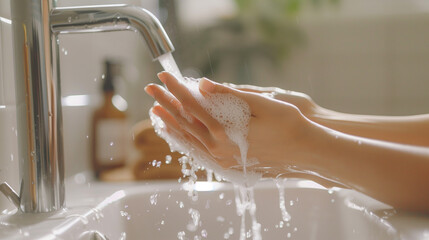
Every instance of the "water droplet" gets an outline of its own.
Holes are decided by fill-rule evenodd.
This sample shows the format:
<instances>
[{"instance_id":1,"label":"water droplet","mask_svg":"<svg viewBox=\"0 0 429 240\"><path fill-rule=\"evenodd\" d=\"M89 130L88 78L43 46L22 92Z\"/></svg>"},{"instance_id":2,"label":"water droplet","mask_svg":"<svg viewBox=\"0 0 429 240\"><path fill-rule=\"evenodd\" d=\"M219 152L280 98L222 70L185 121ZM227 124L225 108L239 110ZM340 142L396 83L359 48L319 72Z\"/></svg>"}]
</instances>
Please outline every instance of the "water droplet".
<instances>
[{"instance_id":1,"label":"water droplet","mask_svg":"<svg viewBox=\"0 0 429 240\"><path fill-rule=\"evenodd\" d=\"M68 23L71 23L72 22L72 18L70 17L67 18Z\"/></svg>"},{"instance_id":2,"label":"water droplet","mask_svg":"<svg viewBox=\"0 0 429 240\"><path fill-rule=\"evenodd\" d=\"M178 232L177 236L179 240L185 240L185 238L184 238L186 235L184 231L180 231L182 232Z\"/></svg>"},{"instance_id":3,"label":"water droplet","mask_svg":"<svg viewBox=\"0 0 429 240\"><path fill-rule=\"evenodd\" d=\"M124 217L127 216L128 216L128 212L124 211L120 211L120 215Z\"/></svg>"},{"instance_id":4,"label":"water droplet","mask_svg":"<svg viewBox=\"0 0 429 240\"><path fill-rule=\"evenodd\" d=\"M114 142L110 142L110 144L108 145L113 146L114 144Z\"/></svg>"},{"instance_id":5,"label":"water droplet","mask_svg":"<svg viewBox=\"0 0 429 240\"><path fill-rule=\"evenodd\" d=\"M126 236L126 232L122 232L121 235L120 240L126 240L127 239Z\"/></svg>"},{"instance_id":6,"label":"water droplet","mask_svg":"<svg viewBox=\"0 0 429 240\"><path fill-rule=\"evenodd\" d=\"M150 197L150 201L151 205L156 205L157 203L157 199L158 195L156 192L154 195L153 193Z\"/></svg>"},{"instance_id":7,"label":"water droplet","mask_svg":"<svg viewBox=\"0 0 429 240\"><path fill-rule=\"evenodd\" d=\"M205 238L207 238L208 235L206 230L204 228L201 232L201 236Z\"/></svg>"},{"instance_id":8,"label":"water droplet","mask_svg":"<svg viewBox=\"0 0 429 240\"><path fill-rule=\"evenodd\" d=\"M105 74L102 74L101 78L104 80L105 78Z\"/></svg>"},{"instance_id":9,"label":"water droplet","mask_svg":"<svg viewBox=\"0 0 429 240\"><path fill-rule=\"evenodd\" d=\"M292 199L290 202L290 206L293 206L294 205L294 201Z\"/></svg>"},{"instance_id":10,"label":"water droplet","mask_svg":"<svg viewBox=\"0 0 429 240\"><path fill-rule=\"evenodd\" d=\"M224 199L224 193L220 193L219 195L219 199L222 199L220 200Z\"/></svg>"},{"instance_id":11,"label":"water droplet","mask_svg":"<svg viewBox=\"0 0 429 240\"><path fill-rule=\"evenodd\" d=\"M166 164L170 164L172 160L172 156L170 155L166 155L165 158L165 162Z\"/></svg>"},{"instance_id":12,"label":"water droplet","mask_svg":"<svg viewBox=\"0 0 429 240\"><path fill-rule=\"evenodd\" d=\"M287 233L287 238L291 238L291 233Z\"/></svg>"}]
</instances>

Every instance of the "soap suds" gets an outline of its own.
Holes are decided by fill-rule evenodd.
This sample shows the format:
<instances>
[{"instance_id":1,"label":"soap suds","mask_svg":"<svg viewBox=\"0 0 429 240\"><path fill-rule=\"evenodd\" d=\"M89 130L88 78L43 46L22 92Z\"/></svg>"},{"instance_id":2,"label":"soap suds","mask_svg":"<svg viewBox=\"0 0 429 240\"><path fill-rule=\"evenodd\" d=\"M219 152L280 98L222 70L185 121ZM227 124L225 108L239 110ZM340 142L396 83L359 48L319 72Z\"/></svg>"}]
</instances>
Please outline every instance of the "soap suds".
<instances>
[{"instance_id":1,"label":"soap suds","mask_svg":"<svg viewBox=\"0 0 429 240\"><path fill-rule=\"evenodd\" d=\"M243 167L244 177L242 172L234 169L224 169L214 162L209 154L193 147L190 143L176 135L172 135L167 132L166 127L160 118L150 111L151 120L157 134L163 138L170 145L170 149L184 154L189 157L194 169L200 169L202 168L209 169L222 177L223 179L236 184L249 187L254 185L260 178L262 174L251 172L247 173L247 165L248 167L247 156L248 146L247 137L250 118L250 109L247 103L241 99L231 94L221 94L217 93L204 96L199 92L199 83L200 79L185 78L180 82L187 87L192 95L203 108L225 128L225 132L232 142L238 145L240 152L240 156L236 156L230 161L237 161L239 165ZM252 164L256 163L253 159ZM187 171L183 169L186 173L188 175Z\"/></svg>"},{"instance_id":2,"label":"soap suds","mask_svg":"<svg viewBox=\"0 0 429 240\"><path fill-rule=\"evenodd\" d=\"M193 187L197 179L196 171L203 169L207 171L208 175L208 179L212 180L212 172L216 180L220 181L225 180L233 183L236 188L236 202L237 214L242 217L240 239L245 239L247 235L245 232L245 214L248 210L252 221L252 235L254 240L262 240L260 231L262 226L256 221L256 205L254 199L253 185L261 178L261 173L246 171L249 164L247 153L249 149L247 139L251 114L249 105L243 100L231 94L218 93L202 95L199 89L199 81L202 79L183 78L179 78L181 83L187 87L192 95L202 107L207 112L224 127L225 132L229 139L239 147L240 151L240 156L233 156L232 161L236 161L244 172L234 169L224 169L217 164L208 153L199 149L195 148L187 141L181 137L171 134L167 131L165 123L156 115L151 111L149 112L152 123L157 134L165 140L169 144L171 151L176 151L186 156L179 159L182 165L182 174L189 179L188 185L188 196L195 201L199 198ZM181 115L189 121L192 121L188 113L181 109ZM251 165L257 163L257 159L252 159ZM179 239L183 237L180 233Z\"/></svg>"}]
</instances>

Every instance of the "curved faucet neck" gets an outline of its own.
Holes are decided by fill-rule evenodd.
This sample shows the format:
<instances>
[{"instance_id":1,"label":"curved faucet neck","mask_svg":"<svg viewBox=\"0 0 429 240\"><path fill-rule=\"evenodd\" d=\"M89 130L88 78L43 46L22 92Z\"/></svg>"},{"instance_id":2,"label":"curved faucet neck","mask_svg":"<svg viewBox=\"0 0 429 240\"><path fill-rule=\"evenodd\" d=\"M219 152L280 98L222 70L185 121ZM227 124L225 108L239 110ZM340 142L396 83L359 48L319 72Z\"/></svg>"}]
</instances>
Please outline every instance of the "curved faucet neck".
<instances>
[{"instance_id":1,"label":"curved faucet neck","mask_svg":"<svg viewBox=\"0 0 429 240\"><path fill-rule=\"evenodd\" d=\"M9 197L15 204L19 203L21 212L49 212L58 210L63 208L65 203L64 178L63 138L62 133L62 112L60 86L60 72L58 34L63 33L73 33L128 30L138 31L144 37L154 59L167 53L172 52L174 48L165 31L157 19L148 11L139 7L124 5L112 5L62 8L53 8L56 4L56 0L11 0L13 37L14 41L15 81L17 113L18 144L20 164L20 177L21 189L19 198L7 185L1 185L0 191Z\"/></svg>"}]
</instances>

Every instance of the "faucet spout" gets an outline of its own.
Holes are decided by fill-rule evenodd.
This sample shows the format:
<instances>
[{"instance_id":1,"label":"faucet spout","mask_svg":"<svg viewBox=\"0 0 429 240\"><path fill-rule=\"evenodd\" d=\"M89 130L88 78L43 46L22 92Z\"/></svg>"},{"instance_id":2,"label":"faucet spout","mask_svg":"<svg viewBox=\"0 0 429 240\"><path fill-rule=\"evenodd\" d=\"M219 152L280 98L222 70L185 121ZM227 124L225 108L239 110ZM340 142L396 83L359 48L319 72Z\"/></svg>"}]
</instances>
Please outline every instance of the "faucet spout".
<instances>
[{"instance_id":1,"label":"faucet spout","mask_svg":"<svg viewBox=\"0 0 429 240\"><path fill-rule=\"evenodd\" d=\"M152 54L154 60L162 55L174 51L174 48L168 36L157 18L151 13L145 9L135 6L117 4L115 5L105 5L81 7L76 7L56 8L52 10L50 19L51 23L51 28L54 33L72 33L95 32L101 32L127 30L132 30L141 34L144 38Z\"/></svg>"}]
</instances>

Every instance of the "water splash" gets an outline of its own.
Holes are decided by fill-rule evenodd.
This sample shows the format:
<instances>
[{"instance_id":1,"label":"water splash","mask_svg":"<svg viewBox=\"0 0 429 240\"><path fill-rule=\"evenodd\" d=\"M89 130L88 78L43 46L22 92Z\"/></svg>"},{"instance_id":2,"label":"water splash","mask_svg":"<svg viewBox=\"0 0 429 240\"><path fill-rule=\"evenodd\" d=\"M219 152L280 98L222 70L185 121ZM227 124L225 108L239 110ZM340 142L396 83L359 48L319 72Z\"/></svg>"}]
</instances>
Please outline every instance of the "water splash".
<instances>
[{"instance_id":1,"label":"water splash","mask_svg":"<svg viewBox=\"0 0 429 240\"><path fill-rule=\"evenodd\" d=\"M276 185L278 189L279 193L279 205L281 212L283 221L290 221L291 217L290 214L286 211L286 207L284 189L284 183L285 179L276 179ZM293 205L292 203L291 206Z\"/></svg>"},{"instance_id":2,"label":"water splash","mask_svg":"<svg viewBox=\"0 0 429 240\"><path fill-rule=\"evenodd\" d=\"M240 155L236 160L242 167L244 176L235 170L226 171L215 163L211 162L210 157L205 153L194 148L187 142L183 139L177 139L167 133L165 129L165 125L160 118L155 115L150 110L150 116L156 132L169 143L170 149L187 155L179 159L182 166L182 172L184 176L188 178L188 196L194 200L198 199L194 186L197 179L196 171L203 169L206 170L209 176L207 178L211 181L213 172L217 181L228 180L235 184L236 196L237 214L242 217L240 235L240 239L244 239L250 234L245 232L245 215L248 210L252 223L252 230L249 237L252 235L254 240L261 240L261 226L256 219L256 206L254 198L254 192L252 186L261 178L260 174L252 173L247 173L247 157L248 147L247 136L250 117L250 109L247 103L241 99L229 94L217 94L206 96L202 96L199 90L199 79L184 79L171 53L167 53L159 57L158 59L165 70L171 73L188 88L193 96L202 107L225 127L226 134L233 142L237 144L240 150ZM178 239L185 239L185 234L183 231L178 233ZM181 114L187 119L187 113Z\"/></svg>"}]
</instances>

